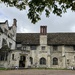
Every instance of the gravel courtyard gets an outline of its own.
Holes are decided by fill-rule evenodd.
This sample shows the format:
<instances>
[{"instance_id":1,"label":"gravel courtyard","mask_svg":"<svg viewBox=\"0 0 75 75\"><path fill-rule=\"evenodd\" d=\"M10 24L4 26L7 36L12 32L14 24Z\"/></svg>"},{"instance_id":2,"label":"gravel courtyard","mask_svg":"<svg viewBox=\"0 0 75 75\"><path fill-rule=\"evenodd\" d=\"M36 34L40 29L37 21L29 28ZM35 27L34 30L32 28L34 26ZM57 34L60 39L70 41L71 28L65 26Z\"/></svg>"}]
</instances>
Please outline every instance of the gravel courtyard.
<instances>
[{"instance_id":1,"label":"gravel courtyard","mask_svg":"<svg viewBox=\"0 0 75 75\"><path fill-rule=\"evenodd\" d=\"M8 70L6 71L0 70L0 75L75 75L75 70L38 70L34 69L36 70L30 69L32 70L28 69L30 70L26 69L28 70Z\"/></svg>"}]
</instances>

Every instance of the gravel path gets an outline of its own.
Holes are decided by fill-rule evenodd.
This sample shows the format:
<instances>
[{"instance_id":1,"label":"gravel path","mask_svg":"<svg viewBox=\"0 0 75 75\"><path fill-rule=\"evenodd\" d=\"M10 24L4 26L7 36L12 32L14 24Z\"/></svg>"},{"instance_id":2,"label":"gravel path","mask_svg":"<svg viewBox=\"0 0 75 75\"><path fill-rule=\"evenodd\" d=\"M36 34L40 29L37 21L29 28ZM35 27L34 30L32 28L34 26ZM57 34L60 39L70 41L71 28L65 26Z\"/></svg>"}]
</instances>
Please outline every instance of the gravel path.
<instances>
[{"instance_id":1,"label":"gravel path","mask_svg":"<svg viewBox=\"0 0 75 75\"><path fill-rule=\"evenodd\" d=\"M0 70L0 75L75 75L75 70L36 70L30 69L32 70L10 70L4 71Z\"/></svg>"}]
</instances>

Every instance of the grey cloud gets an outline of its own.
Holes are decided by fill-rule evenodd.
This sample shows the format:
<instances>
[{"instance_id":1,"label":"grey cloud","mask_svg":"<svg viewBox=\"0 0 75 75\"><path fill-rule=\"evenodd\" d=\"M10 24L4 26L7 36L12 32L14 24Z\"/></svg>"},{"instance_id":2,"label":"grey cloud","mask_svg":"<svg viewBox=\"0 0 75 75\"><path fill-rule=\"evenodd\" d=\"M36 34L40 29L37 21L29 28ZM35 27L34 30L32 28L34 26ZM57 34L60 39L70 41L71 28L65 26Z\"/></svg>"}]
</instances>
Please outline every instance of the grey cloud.
<instances>
[{"instance_id":1,"label":"grey cloud","mask_svg":"<svg viewBox=\"0 0 75 75\"><path fill-rule=\"evenodd\" d=\"M14 7L5 7L5 5L4 4L0 4L0 14L1 12L0 17L0 21L2 19L6 20L4 19L8 19L10 24L12 24L13 17L14 18L16 18L18 22L18 27L17 25L18 29L17 27L17 32L31 32L29 33L34 32L35 32L35 33L40 31L39 27L40 29L40 25L47 25L48 29L48 32L75 32L74 28L75 30L75 20L74 22L75 18L75 16L74 18L75 13L69 10L67 10L69 11L61 16L63 17L59 17L55 15L51 14L49 18L46 18L44 14L44 12L41 17L41 21L40 21L34 25L34 24L31 23L27 16L27 12L29 11L25 10L21 11Z\"/></svg>"}]
</instances>

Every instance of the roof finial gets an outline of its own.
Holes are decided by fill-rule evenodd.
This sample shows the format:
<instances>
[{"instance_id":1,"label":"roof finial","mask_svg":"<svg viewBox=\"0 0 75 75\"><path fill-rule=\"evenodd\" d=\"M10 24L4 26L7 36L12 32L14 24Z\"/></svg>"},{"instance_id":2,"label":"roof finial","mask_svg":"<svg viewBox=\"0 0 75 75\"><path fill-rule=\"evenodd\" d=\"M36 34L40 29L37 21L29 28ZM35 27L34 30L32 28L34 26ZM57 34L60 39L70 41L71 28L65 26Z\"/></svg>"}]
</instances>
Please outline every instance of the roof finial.
<instances>
[{"instance_id":1,"label":"roof finial","mask_svg":"<svg viewBox=\"0 0 75 75\"><path fill-rule=\"evenodd\" d=\"M13 21L13 25L17 26L17 21L14 17Z\"/></svg>"}]
</instances>

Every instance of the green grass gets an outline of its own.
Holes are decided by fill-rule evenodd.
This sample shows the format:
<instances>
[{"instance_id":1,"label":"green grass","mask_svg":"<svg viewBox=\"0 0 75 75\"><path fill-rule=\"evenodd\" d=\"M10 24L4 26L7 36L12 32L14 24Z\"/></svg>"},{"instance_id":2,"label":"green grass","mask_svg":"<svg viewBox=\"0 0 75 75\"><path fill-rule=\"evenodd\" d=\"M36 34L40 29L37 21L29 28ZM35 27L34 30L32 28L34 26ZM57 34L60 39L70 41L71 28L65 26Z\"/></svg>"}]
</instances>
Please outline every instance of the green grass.
<instances>
[{"instance_id":1,"label":"green grass","mask_svg":"<svg viewBox=\"0 0 75 75\"><path fill-rule=\"evenodd\" d=\"M29 68L27 69L32 69L32 70L34 69L37 70L35 69L40 70L69 70L67 68L61 69L63 68L43 68L39 67L41 68ZM12 69L6 68L0 68L0 70L10 70ZM15 69L14 68L14 70L15 70ZM18 70L19 70L19 69L18 68ZM26 70L26 69L25 68L25 70Z\"/></svg>"},{"instance_id":2,"label":"green grass","mask_svg":"<svg viewBox=\"0 0 75 75\"><path fill-rule=\"evenodd\" d=\"M69 70L66 68L45 68L48 70Z\"/></svg>"},{"instance_id":3,"label":"green grass","mask_svg":"<svg viewBox=\"0 0 75 75\"><path fill-rule=\"evenodd\" d=\"M8 70L5 68L0 68L0 70Z\"/></svg>"},{"instance_id":4,"label":"green grass","mask_svg":"<svg viewBox=\"0 0 75 75\"><path fill-rule=\"evenodd\" d=\"M9 68L0 68L0 70L12 70Z\"/></svg>"}]
</instances>

